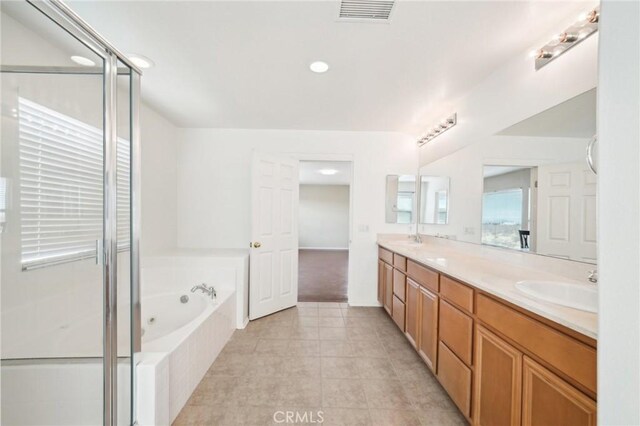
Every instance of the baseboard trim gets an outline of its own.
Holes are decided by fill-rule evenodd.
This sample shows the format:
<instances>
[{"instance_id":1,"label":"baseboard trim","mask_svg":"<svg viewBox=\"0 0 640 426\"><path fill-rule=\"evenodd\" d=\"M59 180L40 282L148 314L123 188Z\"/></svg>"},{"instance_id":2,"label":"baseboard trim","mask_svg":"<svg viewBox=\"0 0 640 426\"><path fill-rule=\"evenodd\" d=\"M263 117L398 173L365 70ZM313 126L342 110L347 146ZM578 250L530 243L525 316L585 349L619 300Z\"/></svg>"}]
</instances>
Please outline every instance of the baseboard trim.
<instances>
[{"instance_id":1,"label":"baseboard trim","mask_svg":"<svg viewBox=\"0 0 640 426\"><path fill-rule=\"evenodd\" d=\"M299 250L317 250L336 251L348 251L349 249L348 247L344 248L338 247L299 247Z\"/></svg>"}]
</instances>

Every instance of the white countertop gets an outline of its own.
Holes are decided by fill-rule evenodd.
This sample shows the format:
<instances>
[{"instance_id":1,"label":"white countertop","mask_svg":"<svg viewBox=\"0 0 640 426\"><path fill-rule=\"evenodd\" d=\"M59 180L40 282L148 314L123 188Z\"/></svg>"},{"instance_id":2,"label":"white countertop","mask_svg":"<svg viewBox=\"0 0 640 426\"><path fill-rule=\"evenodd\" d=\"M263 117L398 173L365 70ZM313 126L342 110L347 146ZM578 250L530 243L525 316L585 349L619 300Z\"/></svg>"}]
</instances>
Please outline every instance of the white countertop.
<instances>
[{"instance_id":1,"label":"white countertop","mask_svg":"<svg viewBox=\"0 0 640 426\"><path fill-rule=\"evenodd\" d=\"M530 279L568 282L592 286L586 280L585 269L594 269L594 265L589 265L529 254L511 253L504 250L488 248L480 245L444 240L432 237L424 237L421 245L406 245L407 237L403 237L404 243L396 236L386 236L380 235L377 240L379 245L416 261L520 307L597 340L597 314L545 302L526 295L517 290L515 286L516 282ZM581 281L578 277L585 277Z\"/></svg>"}]
</instances>

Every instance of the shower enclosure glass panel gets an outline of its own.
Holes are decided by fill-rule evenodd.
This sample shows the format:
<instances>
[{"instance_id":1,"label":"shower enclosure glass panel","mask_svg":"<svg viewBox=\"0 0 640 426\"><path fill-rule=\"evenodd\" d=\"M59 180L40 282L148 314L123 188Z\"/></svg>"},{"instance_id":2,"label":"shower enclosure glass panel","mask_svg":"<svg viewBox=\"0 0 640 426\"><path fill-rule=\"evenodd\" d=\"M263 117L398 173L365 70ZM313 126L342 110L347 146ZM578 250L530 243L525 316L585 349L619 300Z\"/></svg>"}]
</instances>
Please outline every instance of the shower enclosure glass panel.
<instances>
[{"instance_id":1,"label":"shower enclosure glass panel","mask_svg":"<svg viewBox=\"0 0 640 426\"><path fill-rule=\"evenodd\" d=\"M1 127L0 142L0 184L1 406L1 423L9 425L74 425L131 424L134 418L132 353L139 345L139 333L132 333L132 283L137 284L137 251L132 251L131 203L131 152L137 141L131 137L137 124L134 92L139 75L109 53L97 53L101 40L83 43L56 23L60 18L49 17L26 1L0 2ZM54 0L34 3L40 8L56 10L58 3ZM81 57L82 66L71 59ZM74 19L65 19L75 25Z\"/></svg>"}]
</instances>

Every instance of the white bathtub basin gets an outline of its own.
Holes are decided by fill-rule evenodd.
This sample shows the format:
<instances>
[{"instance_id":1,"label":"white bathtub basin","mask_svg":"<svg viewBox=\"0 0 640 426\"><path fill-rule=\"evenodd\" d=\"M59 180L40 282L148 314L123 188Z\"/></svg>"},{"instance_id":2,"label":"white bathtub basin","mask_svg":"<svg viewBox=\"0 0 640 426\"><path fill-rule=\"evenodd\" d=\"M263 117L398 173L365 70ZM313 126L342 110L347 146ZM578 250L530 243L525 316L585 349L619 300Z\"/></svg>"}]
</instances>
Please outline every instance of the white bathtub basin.
<instances>
[{"instance_id":1,"label":"white bathtub basin","mask_svg":"<svg viewBox=\"0 0 640 426\"><path fill-rule=\"evenodd\" d=\"M553 281L524 280L516 283L516 288L521 292L535 298L548 302L581 310L596 313L598 301L597 287L585 284L578 284Z\"/></svg>"}]
</instances>

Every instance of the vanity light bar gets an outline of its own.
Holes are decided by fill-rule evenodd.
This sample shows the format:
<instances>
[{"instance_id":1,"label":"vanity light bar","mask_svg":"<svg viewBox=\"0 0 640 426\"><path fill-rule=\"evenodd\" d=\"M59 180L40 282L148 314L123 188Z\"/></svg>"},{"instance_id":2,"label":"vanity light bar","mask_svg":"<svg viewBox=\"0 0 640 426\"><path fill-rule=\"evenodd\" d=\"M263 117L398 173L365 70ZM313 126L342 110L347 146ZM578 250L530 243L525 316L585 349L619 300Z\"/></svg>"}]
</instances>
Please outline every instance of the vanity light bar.
<instances>
[{"instance_id":1,"label":"vanity light bar","mask_svg":"<svg viewBox=\"0 0 640 426\"><path fill-rule=\"evenodd\" d=\"M563 54L584 40L598 31L599 11L599 6L590 11L581 15L575 23L556 36L544 46L530 54L535 58L535 67L536 71Z\"/></svg>"},{"instance_id":2,"label":"vanity light bar","mask_svg":"<svg viewBox=\"0 0 640 426\"><path fill-rule=\"evenodd\" d=\"M421 146L455 126L457 123L457 113L455 113L447 118L443 120L438 124L430 128L417 142L419 146Z\"/></svg>"}]
</instances>

